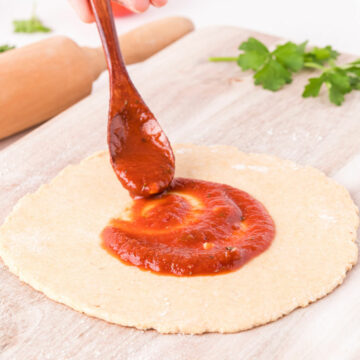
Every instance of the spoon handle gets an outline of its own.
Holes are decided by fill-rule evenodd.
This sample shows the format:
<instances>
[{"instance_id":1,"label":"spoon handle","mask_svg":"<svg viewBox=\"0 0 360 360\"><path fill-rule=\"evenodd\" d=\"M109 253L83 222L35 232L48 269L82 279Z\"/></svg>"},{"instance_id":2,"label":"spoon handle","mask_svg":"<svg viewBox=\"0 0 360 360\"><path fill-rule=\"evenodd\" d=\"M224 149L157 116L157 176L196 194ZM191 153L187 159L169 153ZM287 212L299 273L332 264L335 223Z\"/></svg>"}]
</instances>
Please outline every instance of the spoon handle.
<instances>
[{"instance_id":1,"label":"spoon handle","mask_svg":"<svg viewBox=\"0 0 360 360\"><path fill-rule=\"evenodd\" d=\"M137 92L127 72L121 53L116 30L113 18L113 15L110 0L90 0L90 1L102 43L106 56L107 65L109 70L111 99L111 104L116 104L121 98L125 98L133 92Z\"/></svg>"}]
</instances>

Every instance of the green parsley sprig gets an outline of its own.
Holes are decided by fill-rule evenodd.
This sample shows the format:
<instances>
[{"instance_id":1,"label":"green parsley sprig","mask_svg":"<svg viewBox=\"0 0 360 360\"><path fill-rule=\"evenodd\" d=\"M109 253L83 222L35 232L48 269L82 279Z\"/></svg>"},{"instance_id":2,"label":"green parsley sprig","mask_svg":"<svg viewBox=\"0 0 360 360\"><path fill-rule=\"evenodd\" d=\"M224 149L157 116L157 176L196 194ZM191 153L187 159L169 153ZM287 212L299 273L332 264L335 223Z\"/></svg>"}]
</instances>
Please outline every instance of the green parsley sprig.
<instances>
[{"instance_id":1,"label":"green parsley sprig","mask_svg":"<svg viewBox=\"0 0 360 360\"><path fill-rule=\"evenodd\" d=\"M339 54L330 45L323 48L315 47L306 52L307 41L297 45L291 41L281 45L277 45L274 51L270 52L268 48L260 41L252 37L247 40L238 47L242 52L236 57L212 57L209 61L218 62L226 61L235 62L241 67L243 71L250 70L254 71L254 79L255 85L262 85L263 88L273 91L277 91L282 88L285 84L291 83L293 74L303 69L316 69L322 72L318 77L310 78L302 95L304 97L317 97L323 84L328 88L330 102L340 106L344 100L344 95L354 90L360 90L360 59L345 65L337 65L335 61Z\"/></svg>"},{"instance_id":2,"label":"green parsley sprig","mask_svg":"<svg viewBox=\"0 0 360 360\"><path fill-rule=\"evenodd\" d=\"M302 95L304 98L311 97L317 97L323 84L325 84L328 90L330 102L340 106L344 101L344 96L353 90L360 90L360 58L359 60L343 65L336 65L336 63L332 61L329 62L329 66L318 65L318 64L311 62L304 63L304 67L309 68L313 68L321 70L322 72L318 77L314 77L309 79Z\"/></svg>"},{"instance_id":3,"label":"green parsley sprig","mask_svg":"<svg viewBox=\"0 0 360 360\"><path fill-rule=\"evenodd\" d=\"M15 48L15 46L7 45L9 44L3 44L5 45L1 45L0 48L0 53L5 52L7 51Z\"/></svg>"},{"instance_id":4,"label":"green parsley sprig","mask_svg":"<svg viewBox=\"0 0 360 360\"><path fill-rule=\"evenodd\" d=\"M26 20L14 20L13 22L14 28L14 32L23 33L31 33L42 32L46 33L51 31L52 30L48 27L44 26L40 19L36 16L32 16L30 19Z\"/></svg>"},{"instance_id":5,"label":"green parsley sprig","mask_svg":"<svg viewBox=\"0 0 360 360\"><path fill-rule=\"evenodd\" d=\"M14 28L14 32L25 33L31 33L42 32L47 33L53 31L48 27L46 27L38 17L37 18L35 7L36 7L34 2L33 7L33 12L31 18L26 20L14 20L13 22Z\"/></svg>"}]
</instances>

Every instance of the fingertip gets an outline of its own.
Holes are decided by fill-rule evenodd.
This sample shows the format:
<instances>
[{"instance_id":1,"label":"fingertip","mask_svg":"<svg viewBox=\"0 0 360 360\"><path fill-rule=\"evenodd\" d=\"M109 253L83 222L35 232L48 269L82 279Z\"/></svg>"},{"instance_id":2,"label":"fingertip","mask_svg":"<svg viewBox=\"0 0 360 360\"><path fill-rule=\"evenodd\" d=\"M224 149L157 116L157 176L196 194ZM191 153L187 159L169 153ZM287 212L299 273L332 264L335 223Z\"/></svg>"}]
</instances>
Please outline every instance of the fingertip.
<instances>
[{"instance_id":1,"label":"fingertip","mask_svg":"<svg viewBox=\"0 0 360 360\"><path fill-rule=\"evenodd\" d=\"M156 7L161 7L167 4L168 1L166 0L151 0L151 4Z\"/></svg>"},{"instance_id":2,"label":"fingertip","mask_svg":"<svg viewBox=\"0 0 360 360\"><path fill-rule=\"evenodd\" d=\"M139 13L144 12L148 9L149 5L149 0L126 0L125 2L124 0L124 5L131 10Z\"/></svg>"}]
</instances>

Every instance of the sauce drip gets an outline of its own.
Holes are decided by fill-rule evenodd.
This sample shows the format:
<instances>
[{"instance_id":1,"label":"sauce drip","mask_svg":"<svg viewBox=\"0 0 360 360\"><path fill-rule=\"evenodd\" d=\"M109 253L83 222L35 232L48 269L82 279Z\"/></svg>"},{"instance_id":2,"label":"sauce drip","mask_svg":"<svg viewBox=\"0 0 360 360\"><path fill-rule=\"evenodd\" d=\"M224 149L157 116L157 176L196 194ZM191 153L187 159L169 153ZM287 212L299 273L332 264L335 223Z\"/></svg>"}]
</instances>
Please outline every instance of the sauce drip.
<instances>
[{"instance_id":1,"label":"sauce drip","mask_svg":"<svg viewBox=\"0 0 360 360\"><path fill-rule=\"evenodd\" d=\"M275 232L275 226L272 219L262 204L245 192L226 185L205 181L181 178L175 178L166 192L146 199L140 199L134 200L129 219L112 219L102 233L103 247L124 263L161 274L167 274L179 276L212 275L236 270L247 262L267 249L273 240Z\"/></svg>"}]
</instances>

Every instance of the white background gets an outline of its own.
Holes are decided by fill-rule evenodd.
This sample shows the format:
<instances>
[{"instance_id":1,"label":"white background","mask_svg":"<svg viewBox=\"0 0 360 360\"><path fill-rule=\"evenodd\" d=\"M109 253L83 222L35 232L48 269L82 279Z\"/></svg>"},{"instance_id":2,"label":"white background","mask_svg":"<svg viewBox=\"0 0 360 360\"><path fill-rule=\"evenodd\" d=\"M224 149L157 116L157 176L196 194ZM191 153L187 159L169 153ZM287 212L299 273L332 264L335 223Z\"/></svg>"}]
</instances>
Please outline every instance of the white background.
<instances>
[{"instance_id":1,"label":"white background","mask_svg":"<svg viewBox=\"0 0 360 360\"><path fill-rule=\"evenodd\" d=\"M184 15L190 17L197 27L213 25L235 25L273 34L297 41L310 40L311 44L322 45L332 44L339 51L352 53L360 55L360 0L245 0L169 0L168 5L160 9L152 8L144 14L121 18L116 21L119 34L138 25L154 19L171 15ZM67 35L82 45L93 46L99 45L99 41L94 24L85 24L81 23L66 0L36 0L38 14L45 24L54 29L53 33ZM13 34L12 29L12 20L16 19L27 18L31 15L33 0L0 0L0 44L8 43L20 46L51 35L37 34Z\"/></svg>"}]
</instances>

